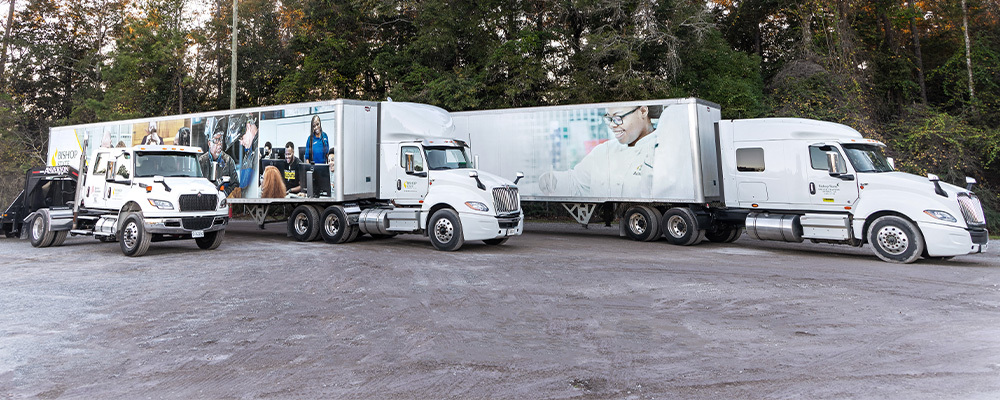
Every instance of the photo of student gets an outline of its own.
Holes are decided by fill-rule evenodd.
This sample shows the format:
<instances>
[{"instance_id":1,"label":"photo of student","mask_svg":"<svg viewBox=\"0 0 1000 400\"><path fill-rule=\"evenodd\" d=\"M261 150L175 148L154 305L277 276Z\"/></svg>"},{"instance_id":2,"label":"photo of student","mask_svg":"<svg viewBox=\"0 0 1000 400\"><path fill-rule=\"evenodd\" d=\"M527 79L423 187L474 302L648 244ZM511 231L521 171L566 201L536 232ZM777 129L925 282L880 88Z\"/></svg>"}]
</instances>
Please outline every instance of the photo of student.
<instances>
[{"instance_id":1,"label":"photo of student","mask_svg":"<svg viewBox=\"0 0 1000 400\"><path fill-rule=\"evenodd\" d=\"M181 146L191 146L191 129L185 126L178 129L177 136L176 134L175 144Z\"/></svg>"},{"instance_id":2,"label":"photo of student","mask_svg":"<svg viewBox=\"0 0 1000 400\"><path fill-rule=\"evenodd\" d=\"M239 185L242 192L247 193L250 186L254 181L253 177L255 176L258 162L256 146L258 131L257 123L253 115L247 115L245 124L242 135L239 140L240 145L239 162Z\"/></svg>"},{"instance_id":3,"label":"photo of student","mask_svg":"<svg viewBox=\"0 0 1000 400\"><path fill-rule=\"evenodd\" d=\"M327 162L329 170L331 186L331 189L333 189L335 185L335 148L330 148L327 154Z\"/></svg>"},{"instance_id":4,"label":"photo of student","mask_svg":"<svg viewBox=\"0 0 1000 400\"><path fill-rule=\"evenodd\" d=\"M260 156L261 159L270 159L273 157L272 146L271 142L267 141L264 145L263 149Z\"/></svg>"},{"instance_id":5,"label":"photo of student","mask_svg":"<svg viewBox=\"0 0 1000 400\"><path fill-rule=\"evenodd\" d=\"M264 168L261 181L261 198L282 198L286 196L286 189L284 181L282 177L282 172L276 167L272 165L269 165Z\"/></svg>"},{"instance_id":6,"label":"photo of student","mask_svg":"<svg viewBox=\"0 0 1000 400\"><path fill-rule=\"evenodd\" d=\"M311 120L310 129L310 134L307 139L303 161L314 164L321 164L325 162L325 158L330 148L328 136L322 129L322 123L319 115L314 115Z\"/></svg>"},{"instance_id":7,"label":"photo of student","mask_svg":"<svg viewBox=\"0 0 1000 400\"><path fill-rule=\"evenodd\" d=\"M637 106L629 107L608 108L604 116L611 138L597 145L578 162L570 171L547 171L539 177L539 190L546 195L554 195L635 198L650 198L653 183L655 151L658 145L658 135L653 120L659 119L663 106Z\"/></svg>"},{"instance_id":8,"label":"photo of student","mask_svg":"<svg viewBox=\"0 0 1000 400\"><path fill-rule=\"evenodd\" d=\"M238 186L237 166L233 159L223 151L224 130L217 130L210 139L209 144L209 151L199 157L202 171L205 177L211 180L211 175L213 166L217 167L217 173L216 178L213 182L220 190L224 189L225 194L230 197ZM223 177L229 177L229 183L224 182ZM235 195L238 197L239 193Z\"/></svg>"},{"instance_id":9,"label":"photo of student","mask_svg":"<svg viewBox=\"0 0 1000 400\"><path fill-rule=\"evenodd\" d=\"M295 147L293 142L288 142L285 146L285 158L286 164L283 173L286 189L286 193L291 194L299 194L301 191L301 187L299 173L300 160L295 155Z\"/></svg>"},{"instance_id":10,"label":"photo of student","mask_svg":"<svg viewBox=\"0 0 1000 400\"><path fill-rule=\"evenodd\" d=\"M149 123L148 127L146 130L146 134L141 140L140 144L145 145L163 145L163 140L158 134L157 127L155 123Z\"/></svg>"}]
</instances>

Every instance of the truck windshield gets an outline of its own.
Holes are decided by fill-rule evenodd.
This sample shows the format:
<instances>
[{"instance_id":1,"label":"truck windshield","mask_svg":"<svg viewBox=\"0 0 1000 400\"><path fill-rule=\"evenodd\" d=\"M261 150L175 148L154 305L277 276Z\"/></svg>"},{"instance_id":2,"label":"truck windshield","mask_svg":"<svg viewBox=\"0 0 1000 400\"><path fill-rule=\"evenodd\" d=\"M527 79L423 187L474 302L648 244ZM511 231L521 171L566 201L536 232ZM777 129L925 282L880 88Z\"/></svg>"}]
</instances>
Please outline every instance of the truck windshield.
<instances>
[{"instance_id":1,"label":"truck windshield","mask_svg":"<svg viewBox=\"0 0 1000 400\"><path fill-rule=\"evenodd\" d=\"M438 148L430 147L425 149L429 170L441 170L467 168L471 167L468 156L464 148L448 147L440 147Z\"/></svg>"},{"instance_id":2,"label":"truck windshield","mask_svg":"<svg viewBox=\"0 0 1000 400\"><path fill-rule=\"evenodd\" d=\"M868 173L873 172L877 173L884 172L892 172L893 168L888 161L883 152L882 146L867 144L844 144L843 147L852 164L857 172Z\"/></svg>"},{"instance_id":3,"label":"truck windshield","mask_svg":"<svg viewBox=\"0 0 1000 400\"><path fill-rule=\"evenodd\" d=\"M135 177L151 177L155 176L174 177L202 177L199 161L196 154L180 153L165 153L137 152L135 162Z\"/></svg>"}]
</instances>

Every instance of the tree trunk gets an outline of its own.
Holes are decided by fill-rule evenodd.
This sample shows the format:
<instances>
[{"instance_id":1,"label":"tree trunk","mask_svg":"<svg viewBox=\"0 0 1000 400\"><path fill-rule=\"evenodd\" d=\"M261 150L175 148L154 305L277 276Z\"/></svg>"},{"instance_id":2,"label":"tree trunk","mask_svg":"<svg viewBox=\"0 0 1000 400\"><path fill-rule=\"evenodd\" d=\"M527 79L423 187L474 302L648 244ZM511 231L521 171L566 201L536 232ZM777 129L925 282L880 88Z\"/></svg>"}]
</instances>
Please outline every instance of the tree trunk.
<instances>
[{"instance_id":1,"label":"tree trunk","mask_svg":"<svg viewBox=\"0 0 1000 400\"><path fill-rule=\"evenodd\" d=\"M0 59L0 79L5 85L5 70L7 59L8 49L11 32L15 10L15 0L11 0L10 3L5 36L4 41L2 59Z\"/></svg>"},{"instance_id":2,"label":"tree trunk","mask_svg":"<svg viewBox=\"0 0 1000 400\"><path fill-rule=\"evenodd\" d=\"M920 41L920 36L918 32L917 24L915 15L911 15L911 29L913 37L914 51L916 59L917 75L920 88L921 101L923 105L927 106L927 98L926 87L923 69L923 65ZM911 12L915 14L915 8L913 2L910 0L909 5Z\"/></svg>"},{"instance_id":3,"label":"tree trunk","mask_svg":"<svg viewBox=\"0 0 1000 400\"><path fill-rule=\"evenodd\" d=\"M967 69L969 81L968 80L969 88L970 100L973 104L973 110L975 110L974 102L975 98L973 76L971 64L971 49L968 28L968 21L966 1L962 0L963 22L963 31L965 47Z\"/></svg>"}]
</instances>

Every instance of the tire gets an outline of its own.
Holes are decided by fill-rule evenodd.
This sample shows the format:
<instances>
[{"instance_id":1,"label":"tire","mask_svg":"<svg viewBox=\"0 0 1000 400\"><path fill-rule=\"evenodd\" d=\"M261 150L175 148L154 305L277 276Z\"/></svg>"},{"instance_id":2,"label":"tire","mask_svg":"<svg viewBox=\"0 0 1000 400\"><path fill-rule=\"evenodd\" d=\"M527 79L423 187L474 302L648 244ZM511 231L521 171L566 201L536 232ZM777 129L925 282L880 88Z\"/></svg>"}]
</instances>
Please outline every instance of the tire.
<instances>
[{"instance_id":1,"label":"tire","mask_svg":"<svg viewBox=\"0 0 1000 400\"><path fill-rule=\"evenodd\" d=\"M706 239L712 242L719 243L731 243L737 240L742 234L743 229L741 226L725 223L716 223L711 229L707 229L705 233Z\"/></svg>"},{"instance_id":2,"label":"tire","mask_svg":"<svg viewBox=\"0 0 1000 400\"><path fill-rule=\"evenodd\" d=\"M462 247L464 243L464 237L461 222L457 213L451 209L441 209L434 213L428 223L428 235L434 247L439 250L446 251L455 251Z\"/></svg>"},{"instance_id":3,"label":"tire","mask_svg":"<svg viewBox=\"0 0 1000 400\"><path fill-rule=\"evenodd\" d=\"M910 263L918 259L924 251L925 246L922 234L916 226L910 221L900 217L891 215L881 217L875 220L869 228L867 239L875 254L884 261L895 263Z\"/></svg>"},{"instance_id":4,"label":"tire","mask_svg":"<svg viewBox=\"0 0 1000 400\"><path fill-rule=\"evenodd\" d=\"M144 255L149 248L152 235L144 230L142 217L138 214L130 213L125 218L118 232L120 247L124 255L131 257L138 257Z\"/></svg>"},{"instance_id":5,"label":"tire","mask_svg":"<svg viewBox=\"0 0 1000 400\"><path fill-rule=\"evenodd\" d=\"M483 240L484 243L488 245L502 245L508 241L510 239L507 237L503 237L505 238L500 238Z\"/></svg>"},{"instance_id":6,"label":"tire","mask_svg":"<svg viewBox=\"0 0 1000 400\"><path fill-rule=\"evenodd\" d=\"M213 250L218 248L221 244L225 235L225 230L218 230L220 231L206 232L204 237L200 238L195 238L195 241L199 248L205 250Z\"/></svg>"},{"instance_id":7,"label":"tire","mask_svg":"<svg viewBox=\"0 0 1000 400\"><path fill-rule=\"evenodd\" d=\"M343 209L339 206L329 206L324 211L320 219L320 233L324 241L328 243L334 244L345 243L351 234L351 231L347 216Z\"/></svg>"},{"instance_id":8,"label":"tire","mask_svg":"<svg viewBox=\"0 0 1000 400\"><path fill-rule=\"evenodd\" d=\"M55 232L55 236L53 240L52 246L55 247L61 246L64 242L68 235L69 231L58 231L60 232Z\"/></svg>"},{"instance_id":9,"label":"tire","mask_svg":"<svg viewBox=\"0 0 1000 400\"><path fill-rule=\"evenodd\" d=\"M627 209L623 215L621 220L625 227L626 236L634 240L646 242L657 240L660 236L660 221L661 217L659 211L651 207L645 206L635 206Z\"/></svg>"},{"instance_id":10,"label":"tire","mask_svg":"<svg viewBox=\"0 0 1000 400\"><path fill-rule=\"evenodd\" d=\"M55 234L51 230L48 225L48 213L43 210L40 210L31 221L28 231L30 240L33 247L42 247L42 248L51 246L55 238Z\"/></svg>"},{"instance_id":11,"label":"tire","mask_svg":"<svg viewBox=\"0 0 1000 400\"><path fill-rule=\"evenodd\" d=\"M308 205L300 205L294 209L289 218L287 224L287 233L298 241L303 242L313 241L319 236L320 230L320 217L316 209Z\"/></svg>"},{"instance_id":12,"label":"tire","mask_svg":"<svg viewBox=\"0 0 1000 400\"><path fill-rule=\"evenodd\" d=\"M356 241L359 237L363 235L359 226L357 225L349 225L349 235L343 243L350 243Z\"/></svg>"},{"instance_id":13,"label":"tire","mask_svg":"<svg viewBox=\"0 0 1000 400\"><path fill-rule=\"evenodd\" d=\"M698 225L694 212L687 208L672 208L663 215L662 222L662 227L664 235L669 243L677 245L688 246L696 243L700 237L701 231Z\"/></svg>"}]
</instances>

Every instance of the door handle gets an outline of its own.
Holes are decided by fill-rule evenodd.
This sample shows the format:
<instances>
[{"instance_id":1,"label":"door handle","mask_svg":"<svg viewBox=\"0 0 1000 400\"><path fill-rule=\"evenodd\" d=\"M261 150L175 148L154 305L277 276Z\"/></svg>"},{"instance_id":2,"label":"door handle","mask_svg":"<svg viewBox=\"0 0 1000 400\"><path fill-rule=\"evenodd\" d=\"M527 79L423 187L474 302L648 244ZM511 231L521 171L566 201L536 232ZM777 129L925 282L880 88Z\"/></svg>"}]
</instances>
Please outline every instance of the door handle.
<instances>
[{"instance_id":1,"label":"door handle","mask_svg":"<svg viewBox=\"0 0 1000 400\"><path fill-rule=\"evenodd\" d=\"M815 183L811 182L809 184L809 191L811 195L815 195L816 194L816 190Z\"/></svg>"}]
</instances>

